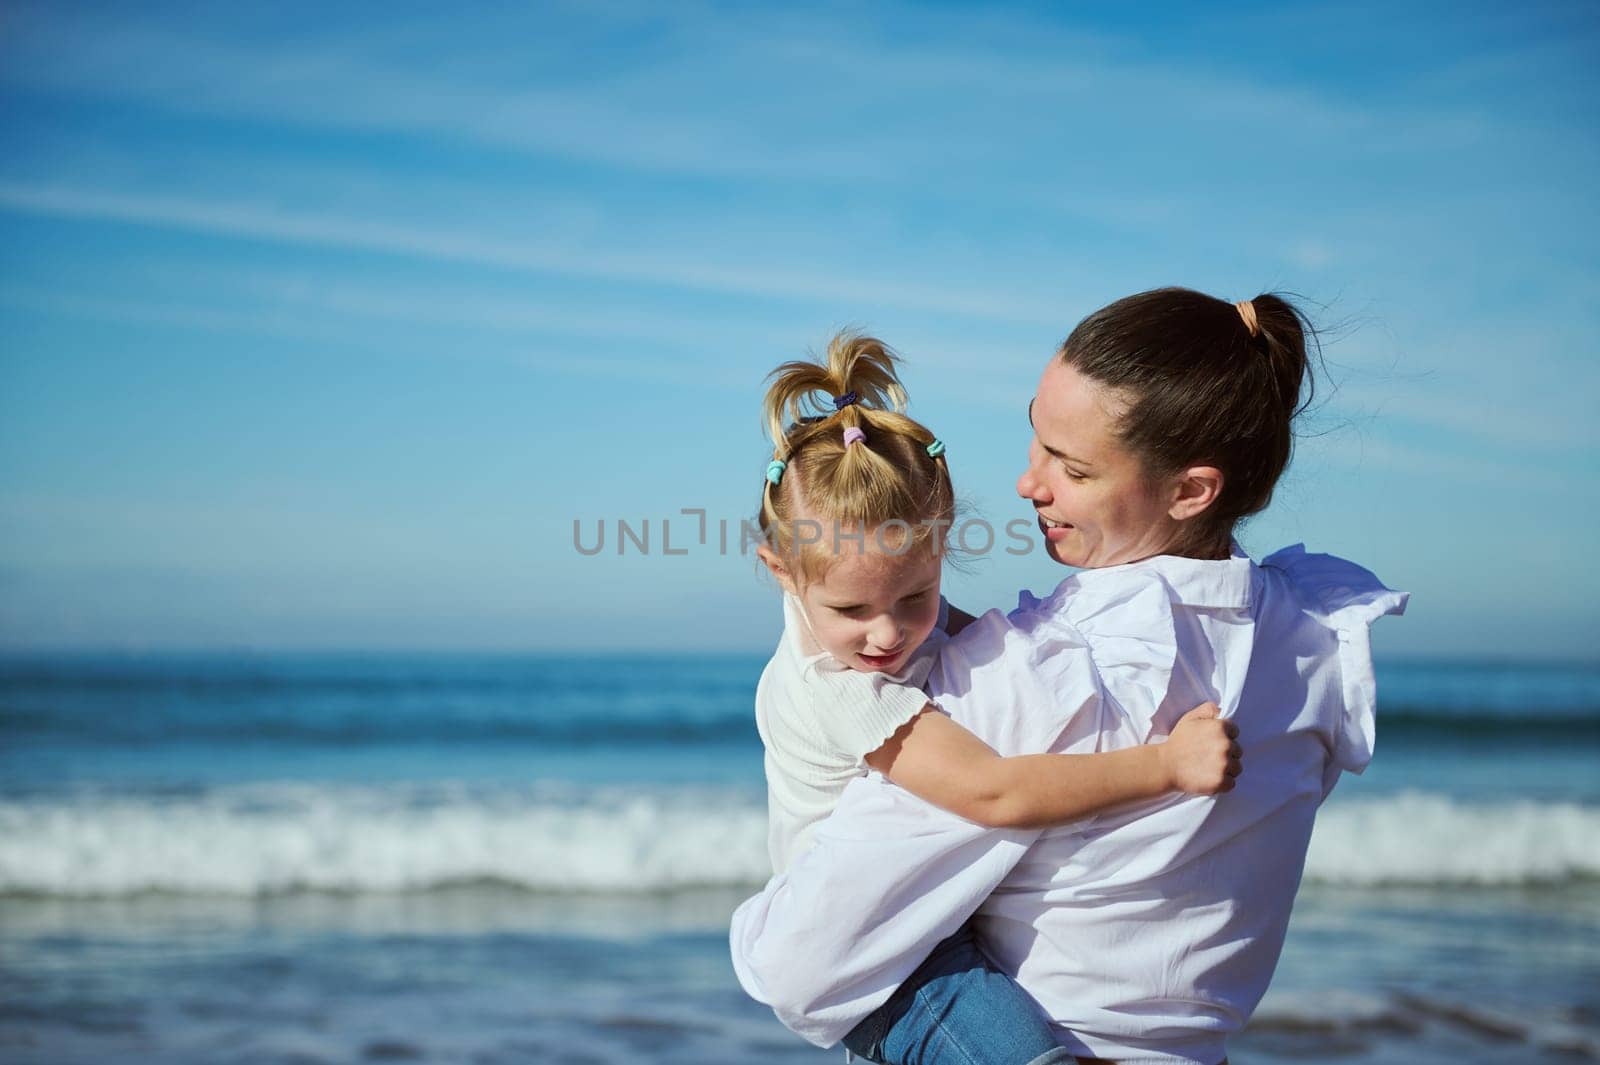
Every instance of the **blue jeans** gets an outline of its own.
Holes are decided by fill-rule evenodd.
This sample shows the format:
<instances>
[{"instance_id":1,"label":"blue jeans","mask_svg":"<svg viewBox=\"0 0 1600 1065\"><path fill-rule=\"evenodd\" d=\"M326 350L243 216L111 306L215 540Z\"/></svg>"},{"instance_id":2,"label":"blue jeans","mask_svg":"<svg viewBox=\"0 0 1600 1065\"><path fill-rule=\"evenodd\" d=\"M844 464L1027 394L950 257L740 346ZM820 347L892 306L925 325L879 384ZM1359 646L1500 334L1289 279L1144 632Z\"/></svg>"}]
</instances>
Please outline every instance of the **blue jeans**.
<instances>
[{"instance_id":1,"label":"blue jeans","mask_svg":"<svg viewBox=\"0 0 1600 1065\"><path fill-rule=\"evenodd\" d=\"M842 1044L857 1056L882 1065L1046 1065L1075 1062L1074 1054L1057 1044L1053 1030L1033 999L1006 975L997 970L979 950L970 928L966 926L936 947L918 969L894 993L888 1001L845 1036Z\"/></svg>"}]
</instances>

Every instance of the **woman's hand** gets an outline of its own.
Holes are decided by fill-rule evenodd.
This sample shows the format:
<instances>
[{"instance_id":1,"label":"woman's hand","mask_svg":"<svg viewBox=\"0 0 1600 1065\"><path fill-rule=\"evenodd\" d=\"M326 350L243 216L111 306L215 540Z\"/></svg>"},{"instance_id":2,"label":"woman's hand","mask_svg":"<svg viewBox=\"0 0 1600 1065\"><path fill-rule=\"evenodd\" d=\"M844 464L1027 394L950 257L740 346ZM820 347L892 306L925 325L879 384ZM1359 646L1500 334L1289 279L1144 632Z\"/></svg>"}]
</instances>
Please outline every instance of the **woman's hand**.
<instances>
[{"instance_id":1,"label":"woman's hand","mask_svg":"<svg viewBox=\"0 0 1600 1065\"><path fill-rule=\"evenodd\" d=\"M1236 741L1239 729L1233 722L1220 718L1220 710L1214 703L1206 702L1186 713L1173 728L1167 741L1158 748L1172 788L1193 794L1209 795L1232 790L1241 769L1242 750Z\"/></svg>"}]
</instances>

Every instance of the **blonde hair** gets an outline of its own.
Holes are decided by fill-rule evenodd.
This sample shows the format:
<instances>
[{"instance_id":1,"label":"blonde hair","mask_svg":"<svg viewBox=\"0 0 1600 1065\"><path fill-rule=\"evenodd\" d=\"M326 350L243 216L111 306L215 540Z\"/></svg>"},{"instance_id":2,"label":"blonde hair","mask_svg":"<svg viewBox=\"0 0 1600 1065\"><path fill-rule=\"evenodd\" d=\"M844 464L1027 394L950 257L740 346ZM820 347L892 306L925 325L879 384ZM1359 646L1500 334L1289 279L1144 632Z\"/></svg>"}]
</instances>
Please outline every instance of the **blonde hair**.
<instances>
[{"instance_id":1,"label":"blonde hair","mask_svg":"<svg viewBox=\"0 0 1600 1065\"><path fill-rule=\"evenodd\" d=\"M879 339L841 331L830 340L824 361L797 360L782 364L771 375L763 410L777 458L785 464L779 484L766 483L759 516L768 546L808 580L818 576L840 549L832 534L844 527L864 532L891 522L904 522L909 539L890 549L897 555L928 542L941 553L956 501L944 456L927 451L936 438L931 431L903 413L907 395L896 374L897 355ZM814 519L825 527L819 543L796 536L797 520ZM847 429L860 429L864 437L851 446L844 437ZM837 407L833 400L853 394L856 401Z\"/></svg>"}]
</instances>

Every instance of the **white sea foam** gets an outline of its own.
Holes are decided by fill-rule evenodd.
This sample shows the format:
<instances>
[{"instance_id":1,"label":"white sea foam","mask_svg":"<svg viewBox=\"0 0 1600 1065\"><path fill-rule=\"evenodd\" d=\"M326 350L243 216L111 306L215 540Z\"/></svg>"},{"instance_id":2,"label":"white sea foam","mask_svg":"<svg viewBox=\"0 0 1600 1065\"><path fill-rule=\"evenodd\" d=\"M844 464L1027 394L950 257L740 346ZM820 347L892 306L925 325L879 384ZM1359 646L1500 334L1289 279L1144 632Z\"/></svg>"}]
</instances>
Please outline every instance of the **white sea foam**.
<instances>
[{"instance_id":1,"label":"white sea foam","mask_svg":"<svg viewBox=\"0 0 1600 1065\"><path fill-rule=\"evenodd\" d=\"M261 894L305 890L365 892L413 891L490 880L541 891L654 892L688 886L759 882L767 875L765 809L746 800L700 795L600 794L578 803L527 793L358 788L302 785L255 786L178 800L125 797L0 802L0 892L97 897L155 891L213 894Z\"/></svg>"},{"instance_id":2,"label":"white sea foam","mask_svg":"<svg viewBox=\"0 0 1600 1065\"><path fill-rule=\"evenodd\" d=\"M1407 884L1505 885L1551 884L1600 876L1600 808L1573 803L1524 800L1495 803L1468 803L1434 794L1405 793L1390 797L1341 803L1333 800L1319 815L1305 868L1307 881L1356 885Z\"/></svg>"},{"instance_id":3,"label":"white sea foam","mask_svg":"<svg viewBox=\"0 0 1600 1065\"><path fill-rule=\"evenodd\" d=\"M531 791L281 784L231 788L182 797L98 795L0 800L0 892L65 897L115 896L154 892L251 896L299 891L378 892L418 891L476 882L496 882L536 891L652 893L690 887L759 885L768 875L764 807L752 795L711 792L624 793L599 791L575 797ZM1520 885L1600 877L1600 808L1567 803L1474 804L1423 793L1330 804L1320 816L1307 865L1307 881L1338 884Z\"/></svg>"}]
</instances>

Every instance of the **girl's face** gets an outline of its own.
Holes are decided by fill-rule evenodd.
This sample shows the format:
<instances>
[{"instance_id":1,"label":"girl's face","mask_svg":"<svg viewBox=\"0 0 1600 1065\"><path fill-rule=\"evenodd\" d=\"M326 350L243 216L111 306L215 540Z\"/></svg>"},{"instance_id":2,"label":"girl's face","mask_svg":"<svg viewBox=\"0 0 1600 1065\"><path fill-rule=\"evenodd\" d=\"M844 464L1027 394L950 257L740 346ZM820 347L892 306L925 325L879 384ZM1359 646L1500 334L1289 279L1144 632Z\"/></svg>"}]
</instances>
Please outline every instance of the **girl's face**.
<instances>
[{"instance_id":1,"label":"girl's face","mask_svg":"<svg viewBox=\"0 0 1600 1065\"><path fill-rule=\"evenodd\" d=\"M772 553L764 548L762 557L787 591L798 596L820 648L854 671L898 673L935 627L939 610L941 562L937 552L917 544L898 557L879 548L876 528L867 531L865 552L858 551L853 540L846 540L824 576L798 586Z\"/></svg>"},{"instance_id":2,"label":"girl's face","mask_svg":"<svg viewBox=\"0 0 1600 1065\"><path fill-rule=\"evenodd\" d=\"M1050 554L1058 562L1079 568L1097 568L1135 561L1163 553L1179 539L1180 522L1169 514L1172 485L1149 483L1138 459L1117 442L1114 429L1123 407L1116 394L1078 373L1075 368L1054 357L1044 372L1029 412L1033 431L1028 467L1016 482L1019 495L1033 504Z\"/></svg>"}]
</instances>

